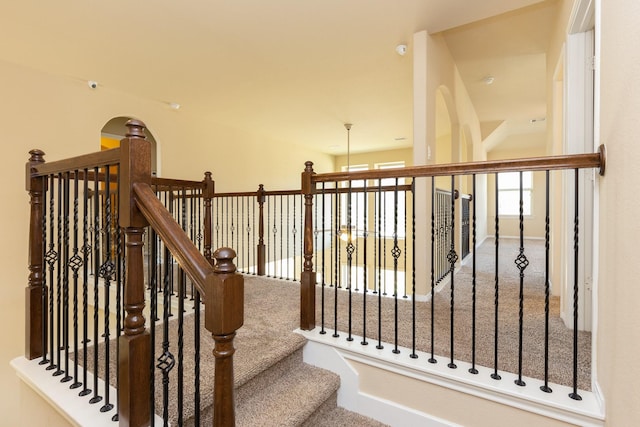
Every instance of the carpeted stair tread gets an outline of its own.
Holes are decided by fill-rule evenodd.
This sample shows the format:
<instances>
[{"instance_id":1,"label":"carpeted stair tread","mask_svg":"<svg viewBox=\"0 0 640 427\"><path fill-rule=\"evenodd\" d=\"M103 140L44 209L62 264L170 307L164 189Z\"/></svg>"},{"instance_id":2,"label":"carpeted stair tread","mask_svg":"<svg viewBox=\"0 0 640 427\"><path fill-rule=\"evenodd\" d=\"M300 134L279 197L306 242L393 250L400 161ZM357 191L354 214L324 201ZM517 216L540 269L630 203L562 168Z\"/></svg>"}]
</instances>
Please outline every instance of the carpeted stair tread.
<instances>
[{"instance_id":1,"label":"carpeted stair tread","mask_svg":"<svg viewBox=\"0 0 640 427\"><path fill-rule=\"evenodd\" d=\"M332 397L326 400L321 407L316 410L313 415L306 420L301 426L304 427L382 427L386 426L372 419L337 406L337 392Z\"/></svg>"},{"instance_id":2,"label":"carpeted stair tread","mask_svg":"<svg viewBox=\"0 0 640 427\"><path fill-rule=\"evenodd\" d=\"M339 377L331 372L302 363L293 366L269 385L258 390L249 397L237 400L236 421L236 426L299 426L308 418L328 399L336 392L339 386Z\"/></svg>"}]
</instances>

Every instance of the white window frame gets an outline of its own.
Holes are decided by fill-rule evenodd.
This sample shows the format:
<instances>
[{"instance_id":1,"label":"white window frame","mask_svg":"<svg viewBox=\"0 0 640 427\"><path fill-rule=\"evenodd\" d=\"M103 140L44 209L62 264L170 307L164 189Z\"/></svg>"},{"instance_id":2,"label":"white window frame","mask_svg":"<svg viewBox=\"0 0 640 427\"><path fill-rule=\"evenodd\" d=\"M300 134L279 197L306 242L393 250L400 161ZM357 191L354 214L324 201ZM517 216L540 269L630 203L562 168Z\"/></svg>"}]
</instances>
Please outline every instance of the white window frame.
<instances>
[{"instance_id":1,"label":"white window frame","mask_svg":"<svg viewBox=\"0 0 640 427\"><path fill-rule=\"evenodd\" d=\"M384 224L382 224L381 237L390 238L394 237L394 191L384 191L384 203L385 217ZM405 167L405 161L394 161L374 164L374 168L379 170L401 168ZM398 218L406 218L405 217L405 198L406 196L404 191L398 191ZM398 223L398 239L404 239L406 236L406 228L405 219ZM394 178L386 178L381 180L381 186L392 186L396 185L396 179ZM398 178L397 185L400 186L405 184L405 178ZM377 199L376 204L377 207Z\"/></svg>"},{"instance_id":2,"label":"white window frame","mask_svg":"<svg viewBox=\"0 0 640 427\"><path fill-rule=\"evenodd\" d=\"M518 217L520 214L519 210L520 188L520 172L503 172L498 174L498 190L496 196L498 199L498 217ZM533 213L533 208L534 176L532 171L523 171L522 176L523 204L524 217L532 217Z\"/></svg>"}]
</instances>

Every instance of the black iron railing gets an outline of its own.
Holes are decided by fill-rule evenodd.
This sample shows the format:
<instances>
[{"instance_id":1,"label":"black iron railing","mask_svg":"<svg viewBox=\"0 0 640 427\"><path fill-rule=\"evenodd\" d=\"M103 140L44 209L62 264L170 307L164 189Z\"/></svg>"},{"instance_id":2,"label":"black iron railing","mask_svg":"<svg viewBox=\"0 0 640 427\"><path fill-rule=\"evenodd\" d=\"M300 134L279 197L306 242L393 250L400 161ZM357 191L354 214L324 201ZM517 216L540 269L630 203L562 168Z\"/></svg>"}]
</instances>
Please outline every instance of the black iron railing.
<instances>
[{"instance_id":1,"label":"black iron railing","mask_svg":"<svg viewBox=\"0 0 640 427\"><path fill-rule=\"evenodd\" d=\"M462 358L471 364L469 373L478 374L477 363L492 368L491 379L501 380L500 371L515 372L517 385L526 386L525 376L533 376L545 381L541 391L551 392L550 381L562 382L572 388L571 398L580 400L579 387L590 388L589 377L579 377L578 353L586 348L579 344L581 333L578 329L578 274L579 229L578 225L579 169L598 168L604 173L604 151L603 147L597 154L417 167L392 170L315 174L309 161L303 175L302 188L305 195L305 238L301 306L301 329L310 330L316 326L316 282L319 289L319 334L326 334L328 328L336 339L344 335L349 342L357 332L363 346L375 337L378 350L389 342L394 353L399 353L399 344L410 348L409 357L417 358L417 349L428 353L428 363L438 363L437 356L448 356L448 368L457 369L457 360ZM573 328L563 331L571 337L572 347L564 350L565 358L551 357L549 349L560 346L559 338L549 332L550 321L560 315L550 311L550 224L549 213L550 171L562 170L575 174L574 190L576 207L573 230L557 230L572 236L575 242L574 251L573 304ZM522 174L525 170L546 174L546 208L544 248L540 248L526 238ZM517 205L518 236L516 241L500 238L500 209L498 183L501 172L519 172L520 180ZM424 235L416 234L416 222L425 218L417 215L415 202L421 196L413 190L427 187L430 222ZM494 225L494 233L478 251L478 215ZM472 192L459 203L451 195L456 193L456 180L462 176L471 182ZM477 209L479 197L495 198L495 213L493 219ZM450 191L436 189L436 177L450 177ZM532 372L529 361L544 358L543 372ZM492 176L496 185L478 188L478 179ZM462 257L472 256L472 263L456 273ZM417 264L427 265L427 271L416 277ZM419 253L427 259L416 259L416 246L430 249ZM406 188L397 184L401 178L414 180ZM384 281L381 266L389 266L388 282ZM437 286L446 276L449 280L441 292ZM428 301L417 301L419 288ZM562 372L572 371L572 379L563 379ZM402 302L403 287L411 300ZM382 187L392 178L396 185ZM534 258L536 263L533 271L528 267ZM532 327L544 332L532 335ZM459 335L471 338L461 343ZM381 232L388 224L390 233ZM383 298L386 290L391 298Z\"/></svg>"},{"instance_id":2,"label":"black iron railing","mask_svg":"<svg viewBox=\"0 0 640 427\"><path fill-rule=\"evenodd\" d=\"M33 149L27 167L27 187L31 200L29 267L30 273L26 296L26 358L40 360L40 364L85 399L89 405L99 405L99 411L113 413L112 420L128 426L155 425L155 414L162 416L163 424L192 422L199 426L201 417L201 386L215 388L213 401L203 402L203 410L213 412L214 425L232 425L234 421L233 378L233 337L243 321L243 282L231 260L236 257L232 249L222 248L212 255L211 210L213 183L208 172L201 183L151 178L149 146L144 137L144 124L133 120L127 123L129 129L119 148L45 164L43 152ZM200 356L201 336L200 325L201 307L207 313L204 324L213 337L214 359ZM185 373L186 358L193 358L194 372ZM195 401L196 405L184 405L187 399Z\"/></svg>"}]
</instances>

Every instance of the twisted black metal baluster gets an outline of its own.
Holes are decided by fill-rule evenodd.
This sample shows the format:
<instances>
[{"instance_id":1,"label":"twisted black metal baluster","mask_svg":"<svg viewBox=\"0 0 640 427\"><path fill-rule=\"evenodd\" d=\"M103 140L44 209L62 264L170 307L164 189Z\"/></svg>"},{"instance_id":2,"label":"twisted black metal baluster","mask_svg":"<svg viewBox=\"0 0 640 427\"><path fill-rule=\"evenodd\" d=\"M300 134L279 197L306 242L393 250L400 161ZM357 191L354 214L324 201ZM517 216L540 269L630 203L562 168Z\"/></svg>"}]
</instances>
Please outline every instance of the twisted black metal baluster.
<instances>
[{"instance_id":1,"label":"twisted black metal baluster","mask_svg":"<svg viewBox=\"0 0 640 427\"><path fill-rule=\"evenodd\" d=\"M154 362L156 359L155 345L156 341L156 322L159 320L157 316L158 306L158 268L162 267L157 265L158 249L158 238L154 229L149 227L150 233L150 249L152 262L149 265L151 289L150 314L151 319L150 326L150 347L151 351L150 364L150 392L151 426L155 426L155 367Z\"/></svg>"},{"instance_id":2,"label":"twisted black metal baluster","mask_svg":"<svg viewBox=\"0 0 640 427\"><path fill-rule=\"evenodd\" d=\"M243 231L245 214L244 209L244 196L238 196L236 199L236 206L239 218L238 219L238 224L237 251L238 256L237 263L239 267L237 271L246 273L246 270L243 270L244 260L243 261L244 247L244 235Z\"/></svg>"},{"instance_id":3,"label":"twisted black metal baluster","mask_svg":"<svg viewBox=\"0 0 640 427\"><path fill-rule=\"evenodd\" d=\"M219 218L221 214L220 213L220 199L216 197L215 201L215 205L216 207L215 212L216 212L215 216L216 222L215 228L216 232L216 247L220 247L220 233Z\"/></svg>"},{"instance_id":4,"label":"twisted black metal baluster","mask_svg":"<svg viewBox=\"0 0 640 427\"><path fill-rule=\"evenodd\" d=\"M70 205L70 172L65 172L63 182L64 191L63 200L63 240L62 255L63 261L62 280L63 288L62 292L63 298L63 322L62 329L64 356L64 376L60 381L64 383L73 379L69 374L70 370L69 363L69 312L70 308L69 303L69 280L70 258L69 254L70 250L69 245L70 223L69 225Z\"/></svg>"},{"instance_id":5,"label":"twisted black metal baluster","mask_svg":"<svg viewBox=\"0 0 640 427\"><path fill-rule=\"evenodd\" d=\"M347 209L347 243L346 247L347 259L347 277L348 299L348 334L347 341L353 341L352 334L352 259L355 248L352 239L353 239L351 215L352 215L352 181L349 179L348 186Z\"/></svg>"},{"instance_id":6,"label":"twisted black metal baluster","mask_svg":"<svg viewBox=\"0 0 640 427\"><path fill-rule=\"evenodd\" d=\"M54 331L54 312L55 308L54 303L54 274L55 266L58 256L58 252L55 251L54 239L55 221L55 196L54 175L49 175L49 185L51 189L49 201L49 237L49 248L45 257L46 262L49 266L49 284L50 288L49 293L49 335L50 345L49 345L51 354L50 359L50 364L45 370L52 370L57 368L57 366L54 362L55 352Z\"/></svg>"},{"instance_id":7,"label":"twisted black metal baluster","mask_svg":"<svg viewBox=\"0 0 640 427\"><path fill-rule=\"evenodd\" d=\"M403 222L404 230L404 248L403 255L404 253L403 261L404 265L403 269L404 273L404 291L403 298L408 298L407 291L407 255L406 257L407 251L407 231L408 226L407 217L407 201L406 192L407 191L403 190L404 214Z\"/></svg>"},{"instance_id":8,"label":"twisted black metal baluster","mask_svg":"<svg viewBox=\"0 0 640 427\"><path fill-rule=\"evenodd\" d=\"M387 294L387 253L386 249L387 245L387 218L386 216L387 212L386 205L387 191L382 193L382 199L381 203L382 211L382 221L384 225L384 231L383 248L380 254L381 254L384 267L384 272L382 286L383 284L383 295L386 296Z\"/></svg>"},{"instance_id":9,"label":"twisted black metal baluster","mask_svg":"<svg viewBox=\"0 0 640 427\"><path fill-rule=\"evenodd\" d=\"M476 280L476 208L477 204L476 181L476 175L472 174L472 197L470 202L473 202L472 231L472 246L473 250L472 259L472 365L469 371L472 374L478 374L478 370L476 368L476 313L477 303L476 299L477 295Z\"/></svg>"},{"instance_id":10,"label":"twisted black metal baluster","mask_svg":"<svg viewBox=\"0 0 640 427\"><path fill-rule=\"evenodd\" d=\"M200 417L201 413L200 408L201 395L200 390L200 315L200 305L201 299L200 294L196 289L195 294L194 311L194 404L195 408L194 413L194 426L199 427L201 422Z\"/></svg>"},{"instance_id":11,"label":"twisted black metal baluster","mask_svg":"<svg viewBox=\"0 0 640 427\"><path fill-rule=\"evenodd\" d=\"M577 372L578 374L578 315L579 279L578 275L579 271L579 189L579 169L575 168L575 187L574 191L575 197L574 230L574 258L573 311L573 391L568 396L575 400L583 400L577 391L578 383Z\"/></svg>"},{"instance_id":12,"label":"twisted black metal baluster","mask_svg":"<svg viewBox=\"0 0 640 427\"><path fill-rule=\"evenodd\" d=\"M256 233L256 228L258 228L257 224L256 213L256 203L252 203L252 224L253 222L252 231L252 239L251 250L253 254L254 266L254 270L252 274L257 275L258 262L257 261L257 256Z\"/></svg>"},{"instance_id":13,"label":"twisted black metal baluster","mask_svg":"<svg viewBox=\"0 0 640 427\"><path fill-rule=\"evenodd\" d=\"M42 315L41 323L42 329L41 346L42 344L42 359L39 363L40 366L49 363L49 359L47 359L48 347L47 335L48 327L48 319L47 314L49 309L48 304L48 297L49 291L47 287L46 274L46 267L44 264L47 258L47 214L47 206L46 206L48 187L49 186L48 177L42 177L43 184L42 201L42 237L42 255L43 259L42 274L42 283L41 287L42 291L41 299Z\"/></svg>"},{"instance_id":14,"label":"twisted black metal baluster","mask_svg":"<svg viewBox=\"0 0 640 427\"><path fill-rule=\"evenodd\" d=\"M283 275L285 258L284 260L284 237L285 231L284 227L283 208L283 195L280 195L280 211L279 209L280 215L280 263L279 261L280 269L280 274L279 278L284 279Z\"/></svg>"},{"instance_id":15,"label":"twisted black metal baluster","mask_svg":"<svg viewBox=\"0 0 640 427\"><path fill-rule=\"evenodd\" d=\"M544 385L539 388L544 392L551 393L552 391L548 384L549 376L549 311L550 289L549 273L550 259L550 173L548 169L545 173L546 184L545 203L545 327L544 350Z\"/></svg>"},{"instance_id":16,"label":"twisted black metal baluster","mask_svg":"<svg viewBox=\"0 0 640 427\"><path fill-rule=\"evenodd\" d=\"M318 245L318 237L319 233L318 226L319 217L318 215L319 195L316 193L314 200L314 233L313 231L314 237L314 266L319 266L318 259L318 252L321 250ZM301 205L301 216L304 216L302 204ZM302 225L301 228L304 233L304 225ZM324 194L322 192L322 196L324 199ZM303 249L303 244L301 246ZM324 247L321 249L324 250ZM324 274L324 271L321 272ZM317 273L316 278L317 280ZM323 188L324 191L324 185ZM323 204L324 200L323 198Z\"/></svg>"},{"instance_id":17,"label":"twisted black metal baluster","mask_svg":"<svg viewBox=\"0 0 640 427\"><path fill-rule=\"evenodd\" d=\"M177 399L178 421L178 425L183 425L184 419L184 330L184 301L186 297L185 293L186 285L186 276L182 267L178 265L178 346L177 379ZM181 190L180 204L182 215L182 228L186 233L186 208L185 204L186 196L186 191L184 187Z\"/></svg>"},{"instance_id":18,"label":"twisted black metal baluster","mask_svg":"<svg viewBox=\"0 0 640 427\"><path fill-rule=\"evenodd\" d=\"M340 231L340 211L339 202L340 198L338 192L338 183L336 180L335 185L335 233L334 237L335 245L335 252L334 289L334 333L332 336L336 338L340 336L337 332L338 324L337 316L338 318L338 302L339 274L338 274L340 266L339 261L340 243L339 245Z\"/></svg>"},{"instance_id":19,"label":"twisted black metal baluster","mask_svg":"<svg viewBox=\"0 0 640 427\"><path fill-rule=\"evenodd\" d=\"M411 184L411 218L412 226L411 230L412 232L411 236L412 240L412 264L411 262L412 270L412 352L409 356L414 359L419 357L416 353L416 285L416 261L415 252L416 254L415 237L416 231L415 198L416 190L415 192L416 183L414 177ZM405 234L405 240L407 237ZM406 199L406 192L405 197Z\"/></svg>"},{"instance_id":20,"label":"twisted black metal baluster","mask_svg":"<svg viewBox=\"0 0 640 427\"><path fill-rule=\"evenodd\" d=\"M286 199L286 253L286 268L285 279L289 280L291 278L289 274L290 266L289 267L291 257L290 256L290 196L287 196Z\"/></svg>"},{"instance_id":21,"label":"twisted black metal baluster","mask_svg":"<svg viewBox=\"0 0 640 427\"><path fill-rule=\"evenodd\" d=\"M235 220L236 224L236 239L235 246L238 250L237 255L238 253L241 258L242 254L242 248L241 244L243 223L240 211L240 196L235 196L236 208ZM238 261L240 263L243 261L239 258Z\"/></svg>"},{"instance_id":22,"label":"twisted black metal baluster","mask_svg":"<svg viewBox=\"0 0 640 427\"><path fill-rule=\"evenodd\" d=\"M105 202L105 224L104 228L105 238L105 261L100 268L99 275L103 278L104 282L105 305L104 306L104 337L105 359L105 403L100 409L101 412L107 412L113 408L113 404L110 403L110 338L110 290L111 282L114 278L115 271L112 259L112 241L111 236L113 228L112 223L111 181L111 172L110 167L105 167L105 194L104 198Z\"/></svg>"},{"instance_id":23,"label":"twisted black metal baluster","mask_svg":"<svg viewBox=\"0 0 640 427\"><path fill-rule=\"evenodd\" d=\"M519 336L518 359L518 378L514 383L520 386L525 386L526 384L522 379L522 365L523 343L523 330L524 308L524 292L523 288L524 284L524 271L529 263L527 258L524 253L524 224L523 191L523 173L521 170L519 173L519 233L520 243L519 254L515 261L517 266L520 271L519 300Z\"/></svg>"},{"instance_id":24,"label":"twisted black metal baluster","mask_svg":"<svg viewBox=\"0 0 640 427\"><path fill-rule=\"evenodd\" d=\"M175 359L173 355L169 350L169 334L170 300L169 296L170 292L170 278L171 270L168 263L172 263L168 247L164 244L164 251L163 262L165 266L163 281L163 328L162 353L158 359L157 368L161 370L162 374L163 398L163 414L164 426L168 427L169 383L169 373L175 365Z\"/></svg>"},{"instance_id":25,"label":"twisted black metal baluster","mask_svg":"<svg viewBox=\"0 0 640 427\"><path fill-rule=\"evenodd\" d=\"M451 215L450 238L450 250L447 256L447 260L450 265L450 361L447 367L454 369L458 367L454 362L454 292L455 262L456 264L458 257L455 251L455 178L453 174L451 177Z\"/></svg>"},{"instance_id":26,"label":"twisted black metal baluster","mask_svg":"<svg viewBox=\"0 0 640 427\"><path fill-rule=\"evenodd\" d=\"M393 222L394 220L393 236L393 247L391 252L393 257L393 263L394 281L393 285L394 289L394 349L391 351L395 354L399 354L400 352L398 348L398 260L401 251L398 246L398 178L395 178L394 197L394 215Z\"/></svg>"},{"instance_id":27,"label":"twisted black metal baluster","mask_svg":"<svg viewBox=\"0 0 640 427\"><path fill-rule=\"evenodd\" d=\"M321 329L320 334L326 334L325 327L325 295L326 281L325 258L325 200L326 196L325 191L325 182L322 182L322 211L321 222L322 228L322 245L321 249L322 253L321 278L322 276L321 291ZM317 202L315 205L317 211ZM317 221L317 213L316 215L316 223ZM318 251L316 248L316 256ZM314 265L318 265L317 263Z\"/></svg>"},{"instance_id":28,"label":"twisted black metal baluster","mask_svg":"<svg viewBox=\"0 0 640 427\"><path fill-rule=\"evenodd\" d=\"M273 273L274 271L273 277L277 277L277 267L279 263L277 261L277 235L278 229L276 225L277 221L277 215L276 211L277 207L277 198L274 194L273 199ZM281 270L280 273L281 275Z\"/></svg>"},{"instance_id":29,"label":"twisted black metal baluster","mask_svg":"<svg viewBox=\"0 0 640 427\"><path fill-rule=\"evenodd\" d=\"M336 201L337 205L336 218L336 248L337 252L336 269L336 286L341 289L343 277L342 264L341 240L342 232L342 197L338 196L336 192ZM336 191L338 191L338 184L336 181Z\"/></svg>"},{"instance_id":30,"label":"twisted black metal baluster","mask_svg":"<svg viewBox=\"0 0 640 427\"><path fill-rule=\"evenodd\" d=\"M300 208L299 213L300 211L299 220L299 229L303 231L300 234L300 242L299 240L300 245L301 255L304 250L304 226L305 228L304 222L305 218L304 217L304 196L301 194L297 196L301 202L299 202ZM301 280L302 273L304 270L304 258L302 255L300 258L300 272L299 276L297 280Z\"/></svg>"},{"instance_id":31,"label":"twisted black metal baluster","mask_svg":"<svg viewBox=\"0 0 640 427\"><path fill-rule=\"evenodd\" d=\"M62 206L64 201L63 184L63 178L61 173L57 174L58 184L57 222L57 237L56 250L57 254L56 261L56 281L57 285L56 300L56 343L57 369L52 376L58 376L63 374L62 366L61 351L63 347L61 327L62 327L62 295L63 289L62 269L63 245L62 241L63 235L63 228L62 223L63 219L62 210Z\"/></svg>"},{"instance_id":32,"label":"twisted black metal baluster","mask_svg":"<svg viewBox=\"0 0 640 427\"><path fill-rule=\"evenodd\" d=\"M186 191L186 187L182 187L180 194L179 204L180 208L181 216L181 220L180 224L185 234L186 234L188 225L187 216L187 208L186 204L187 198ZM180 299L187 299L186 288L186 275L182 284L179 284L180 288ZM183 272L180 266L179 272Z\"/></svg>"},{"instance_id":33,"label":"twisted black metal baluster","mask_svg":"<svg viewBox=\"0 0 640 427\"><path fill-rule=\"evenodd\" d=\"M382 283L381 279L382 265L381 266L382 256L382 214L383 205L382 198L382 180L378 178L378 189L377 193L378 211L378 220L377 224L378 228L377 232L378 238L378 266L377 273L378 283L377 287L378 291L378 342L376 349L383 349L382 340L382 291L381 287Z\"/></svg>"},{"instance_id":34,"label":"twisted black metal baluster","mask_svg":"<svg viewBox=\"0 0 640 427\"><path fill-rule=\"evenodd\" d=\"M293 255L292 259L293 267L293 275L290 280L295 280L296 276L296 261L295 263L296 255L296 237L297 233L296 222L296 196L291 196L289 197L293 197L293 226L292 230L293 250ZM301 206L301 210L302 212L302 208Z\"/></svg>"},{"instance_id":35,"label":"twisted black metal baluster","mask_svg":"<svg viewBox=\"0 0 640 427\"><path fill-rule=\"evenodd\" d=\"M269 232L271 229L270 223L271 224L270 206L269 201L272 198L265 196L266 209L267 215L267 224L266 229L267 245L265 250L267 259L265 268L267 276L272 277L269 273L269 252L270 254L269 248L271 247L270 238L271 233ZM274 245L275 248L275 242ZM275 263L274 266L275 269Z\"/></svg>"},{"instance_id":36,"label":"twisted black metal baluster","mask_svg":"<svg viewBox=\"0 0 640 427\"><path fill-rule=\"evenodd\" d=\"M368 286L367 267L367 249L368 227L367 217L368 205L367 180L363 180L363 222L364 226L363 233L363 328L361 345L368 345L366 338L367 337L366 330L367 319L366 314Z\"/></svg>"},{"instance_id":37,"label":"twisted black metal baluster","mask_svg":"<svg viewBox=\"0 0 640 427\"><path fill-rule=\"evenodd\" d=\"M498 172L495 175L495 243L495 267L494 304L495 308L494 315L494 371L491 375L492 379L499 380L502 378L498 373L498 320L499 298L499 211Z\"/></svg>"},{"instance_id":38,"label":"twisted black metal baluster","mask_svg":"<svg viewBox=\"0 0 640 427\"><path fill-rule=\"evenodd\" d=\"M331 279L334 275L334 260L335 256L334 239L334 233L335 227L334 222L337 220L334 215L331 214L334 209L332 207L336 203L334 194L330 194L330 204L329 208L330 212L329 237L329 244L330 248L329 255L330 253L329 260L330 265L329 274L329 287L333 287L334 283Z\"/></svg>"},{"instance_id":39,"label":"twisted black metal baluster","mask_svg":"<svg viewBox=\"0 0 640 427\"><path fill-rule=\"evenodd\" d=\"M85 396L91 393L91 390L87 388L88 382L87 346L89 341L88 334L88 277L89 255L91 251L89 236L89 230L90 226L89 219L89 201L90 197L88 183L88 169L83 169L83 245L81 250L83 255L82 260L83 276L82 291L82 301L83 311L82 315L83 329L83 338L82 342L83 346L83 382L82 380L83 390L79 392L79 396Z\"/></svg>"},{"instance_id":40,"label":"twisted black metal baluster","mask_svg":"<svg viewBox=\"0 0 640 427\"><path fill-rule=\"evenodd\" d=\"M173 262L173 257L169 253L168 263L165 264L165 274L168 274L168 278L169 284L168 288L164 289L163 292L169 291L169 295L168 297L169 301L168 308L169 317L173 317L172 309L171 298L174 294L174 285ZM173 202L173 188L169 187L168 195L170 200L169 207L170 213L173 217L174 213Z\"/></svg>"},{"instance_id":41,"label":"twisted black metal baluster","mask_svg":"<svg viewBox=\"0 0 640 427\"><path fill-rule=\"evenodd\" d=\"M435 207L436 203L435 188L435 177L432 176L431 183L431 294L430 301L431 305L430 334L430 357L428 360L429 363L438 363L434 356L434 346L435 348L434 337L435 328L434 325L434 312L435 290L435 231Z\"/></svg>"},{"instance_id":42,"label":"twisted black metal baluster","mask_svg":"<svg viewBox=\"0 0 640 427\"><path fill-rule=\"evenodd\" d=\"M199 195L195 189L192 189L190 195L191 196L189 200L190 201L189 210L190 219L189 226L191 239L194 244L198 246L198 249L200 249L197 239L196 213L195 211L196 201L197 197L199 201ZM190 283L190 301L194 301L194 285L192 281Z\"/></svg>"},{"instance_id":43,"label":"twisted black metal baluster","mask_svg":"<svg viewBox=\"0 0 640 427\"><path fill-rule=\"evenodd\" d=\"M349 237L350 235L353 243L353 236L355 235L356 239L355 240L355 246L354 250L355 256L355 265L358 265L359 242L358 241L358 217L359 219L358 210L359 203L358 200L358 192L356 192L355 215L355 226L350 231ZM355 283L355 289L356 293L359 290L358 285L358 273L356 268L355 279L351 278ZM351 180L350 185L351 187ZM353 227L353 222L352 225ZM352 262L353 264L353 259Z\"/></svg>"},{"instance_id":44,"label":"twisted black metal baluster","mask_svg":"<svg viewBox=\"0 0 640 427\"><path fill-rule=\"evenodd\" d=\"M77 358L79 346L78 341L78 271L83 264L83 260L78 254L78 238L79 204L79 185L78 170L74 171L73 187L74 191L73 196L73 243L72 256L69 262L70 267L73 273L73 342L74 364L74 373L73 377L74 381L70 386L71 390L79 387L83 384L78 381L78 358Z\"/></svg>"},{"instance_id":45,"label":"twisted black metal baluster","mask_svg":"<svg viewBox=\"0 0 640 427\"><path fill-rule=\"evenodd\" d=\"M98 339L99 323L99 281L100 259L100 207L99 174L99 168L95 167L93 171L94 179L93 208L94 217L93 230L94 248L93 252L94 272L93 270L94 282L93 290L94 296L93 321L94 322L93 333L94 350L93 353L93 391L94 395L89 402L93 404L100 402L102 398L99 394L98 385L99 357L99 343Z\"/></svg>"},{"instance_id":46,"label":"twisted black metal baluster","mask_svg":"<svg viewBox=\"0 0 640 427\"><path fill-rule=\"evenodd\" d=\"M246 248L246 265L245 269L247 273L251 273L251 248L255 245L252 245L251 238L251 232L252 228L251 224L250 203L253 198L251 197L245 197L246 208L247 212L247 222L246 229L247 233Z\"/></svg>"},{"instance_id":47,"label":"twisted black metal baluster","mask_svg":"<svg viewBox=\"0 0 640 427\"><path fill-rule=\"evenodd\" d=\"M116 358L118 358L120 353L120 337L124 328L122 320L126 315L122 301L122 294L125 284L125 276L123 273L126 269L126 262L123 255L123 231L120 227L119 220L119 209L117 204L114 214L115 220L114 220L116 236ZM119 421L119 410L118 406L120 389L120 364L116 363L116 413L112 416L112 421ZM118 203L120 186L120 164L116 165L116 175L117 179L116 186L116 192L113 196L116 203Z\"/></svg>"}]
</instances>

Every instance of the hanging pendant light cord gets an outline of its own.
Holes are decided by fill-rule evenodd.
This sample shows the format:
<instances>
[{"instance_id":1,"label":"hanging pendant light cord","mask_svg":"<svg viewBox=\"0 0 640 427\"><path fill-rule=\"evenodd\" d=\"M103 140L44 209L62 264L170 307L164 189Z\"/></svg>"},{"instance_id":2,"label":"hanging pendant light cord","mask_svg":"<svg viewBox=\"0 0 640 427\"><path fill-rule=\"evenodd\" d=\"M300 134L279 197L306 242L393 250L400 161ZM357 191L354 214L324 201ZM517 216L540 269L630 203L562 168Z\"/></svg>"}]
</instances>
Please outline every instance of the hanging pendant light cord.
<instances>
[{"instance_id":1,"label":"hanging pendant light cord","mask_svg":"<svg viewBox=\"0 0 640 427\"><path fill-rule=\"evenodd\" d=\"M353 124L349 123L345 123L344 125L347 130L347 172L350 172L350 130Z\"/></svg>"}]
</instances>

